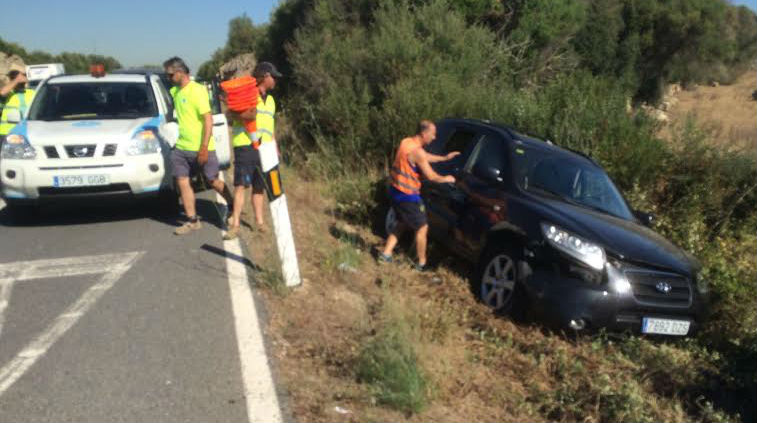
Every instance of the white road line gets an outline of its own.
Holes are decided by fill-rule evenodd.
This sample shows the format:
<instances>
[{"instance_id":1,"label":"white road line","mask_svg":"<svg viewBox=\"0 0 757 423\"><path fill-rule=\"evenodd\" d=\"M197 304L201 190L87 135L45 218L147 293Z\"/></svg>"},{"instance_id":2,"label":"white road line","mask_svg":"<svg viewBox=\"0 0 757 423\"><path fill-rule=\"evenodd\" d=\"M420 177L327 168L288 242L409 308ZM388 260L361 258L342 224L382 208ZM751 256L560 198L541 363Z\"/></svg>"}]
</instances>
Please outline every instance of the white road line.
<instances>
[{"instance_id":1,"label":"white road line","mask_svg":"<svg viewBox=\"0 0 757 423\"><path fill-rule=\"evenodd\" d=\"M0 369L0 396L18 380L61 337L103 296L145 252L133 252L101 256L21 262L0 265L0 275L3 275L3 280L9 280L5 275L13 275L12 283L31 279L105 273L96 284L92 286L61 314L36 338L30 343L8 363ZM50 263L63 265L63 269L70 270L73 274L54 272Z\"/></svg>"},{"instance_id":2,"label":"white road line","mask_svg":"<svg viewBox=\"0 0 757 423\"><path fill-rule=\"evenodd\" d=\"M224 241L224 250L228 253L226 257L226 264L240 358L248 418L250 422L283 422L282 415L263 339L263 335L248 279L247 271L245 265L233 259L231 255L244 256L238 239L228 241ZM216 194L219 202L222 196Z\"/></svg>"},{"instance_id":3,"label":"white road line","mask_svg":"<svg viewBox=\"0 0 757 423\"><path fill-rule=\"evenodd\" d=\"M5 319L5 311L9 304L11 293L13 286L13 281L9 279L0 279L0 336L2 335L2 331Z\"/></svg>"}]
</instances>

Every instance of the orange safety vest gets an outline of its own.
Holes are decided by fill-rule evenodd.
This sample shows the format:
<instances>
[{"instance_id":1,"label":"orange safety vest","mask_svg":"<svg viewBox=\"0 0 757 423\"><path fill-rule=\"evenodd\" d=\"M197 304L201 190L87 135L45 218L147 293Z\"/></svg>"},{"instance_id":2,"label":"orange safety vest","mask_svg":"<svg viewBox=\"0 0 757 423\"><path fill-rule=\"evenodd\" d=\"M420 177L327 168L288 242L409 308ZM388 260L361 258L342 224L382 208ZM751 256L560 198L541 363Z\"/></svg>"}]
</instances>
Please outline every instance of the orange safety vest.
<instances>
[{"instance_id":1,"label":"orange safety vest","mask_svg":"<svg viewBox=\"0 0 757 423\"><path fill-rule=\"evenodd\" d=\"M421 140L416 136L402 139L391 172L392 186L396 189L406 194L419 194L421 186L420 175L416 165L411 164L409 160L408 155L417 148L421 148Z\"/></svg>"}]
</instances>

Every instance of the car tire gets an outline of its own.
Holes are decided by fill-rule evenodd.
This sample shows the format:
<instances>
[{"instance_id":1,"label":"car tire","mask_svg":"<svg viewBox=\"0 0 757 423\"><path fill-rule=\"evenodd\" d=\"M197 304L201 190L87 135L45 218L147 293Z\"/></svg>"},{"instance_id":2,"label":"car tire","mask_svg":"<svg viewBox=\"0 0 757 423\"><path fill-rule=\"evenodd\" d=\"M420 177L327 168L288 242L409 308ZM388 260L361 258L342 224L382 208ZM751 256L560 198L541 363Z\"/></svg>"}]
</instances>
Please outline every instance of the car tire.
<instances>
[{"instance_id":1,"label":"car tire","mask_svg":"<svg viewBox=\"0 0 757 423\"><path fill-rule=\"evenodd\" d=\"M499 314L515 314L514 311L522 309L522 289L518 281L518 257L511 248L489 248L482 257L479 263L473 283L473 287L481 302Z\"/></svg>"}]
</instances>

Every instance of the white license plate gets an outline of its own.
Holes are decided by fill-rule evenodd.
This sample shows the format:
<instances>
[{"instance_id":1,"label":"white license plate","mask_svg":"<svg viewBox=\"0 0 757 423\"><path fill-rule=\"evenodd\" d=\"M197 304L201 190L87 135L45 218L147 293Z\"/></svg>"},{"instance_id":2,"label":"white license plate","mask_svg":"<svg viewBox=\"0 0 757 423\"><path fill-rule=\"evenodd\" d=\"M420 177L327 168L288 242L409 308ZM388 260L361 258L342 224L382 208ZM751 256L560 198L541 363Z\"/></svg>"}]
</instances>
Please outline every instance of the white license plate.
<instances>
[{"instance_id":1,"label":"white license plate","mask_svg":"<svg viewBox=\"0 0 757 423\"><path fill-rule=\"evenodd\" d=\"M87 186L106 185L110 183L109 175L97 174L91 175L77 175L55 176L53 178L53 187L70 187Z\"/></svg>"},{"instance_id":2,"label":"white license plate","mask_svg":"<svg viewBox=\"0 0 757 423\"><path fill-rule=\"evenodd\" d=\"M654 334L677 335L685 335L688 333L691 321L653 318L643 318L642 325L642 333Z\"/></svg>"}]
</instances>

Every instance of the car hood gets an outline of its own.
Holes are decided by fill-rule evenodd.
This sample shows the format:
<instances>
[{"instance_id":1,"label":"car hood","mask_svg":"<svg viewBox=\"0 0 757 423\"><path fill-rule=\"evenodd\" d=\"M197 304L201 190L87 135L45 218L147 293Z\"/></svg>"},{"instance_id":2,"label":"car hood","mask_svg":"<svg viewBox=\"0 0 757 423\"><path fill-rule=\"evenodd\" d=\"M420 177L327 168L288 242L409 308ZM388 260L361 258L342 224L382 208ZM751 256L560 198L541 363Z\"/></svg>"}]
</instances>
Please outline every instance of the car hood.
<instances>
[{"instance_id":1,"label":"car hood","mask_svg":"<svg viewBox=\"0 0 757 423\"><path fill-rule=\"evenodd\" d=\"M549 208L555 219L551 222L591 241L596 242L603 246L609 255L616 256L623 261L663 268L680 274L691 275L699 266L697 260L691 255L651 229L636 222L627 220L560 201L544 199L543 204Z\"/></svg>"},{"instance_id":2,"label":"car hood","mask_svg":"<svg viewBox=\"0 0 757 423\"><path fill-rule=\"evenodd\" d=\"M31 145L68 144L110 142L116 142L131 138L138 129L145 126L154 119L150 118L132 119L86 120L68 121L26 121L26 135Z\"/></svg>"}]
</instances>

